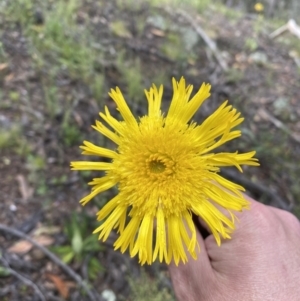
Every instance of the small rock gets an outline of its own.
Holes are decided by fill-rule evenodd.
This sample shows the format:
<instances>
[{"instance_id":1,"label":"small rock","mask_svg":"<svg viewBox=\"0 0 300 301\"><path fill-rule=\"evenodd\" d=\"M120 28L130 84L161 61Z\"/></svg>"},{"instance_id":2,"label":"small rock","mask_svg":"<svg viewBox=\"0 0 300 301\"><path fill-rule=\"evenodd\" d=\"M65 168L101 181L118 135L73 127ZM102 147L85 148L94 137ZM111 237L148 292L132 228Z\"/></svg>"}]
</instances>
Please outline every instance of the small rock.
<instances>
[{"instance_id":1,"label":"small rock","mask_svg":"<svg viewBox=\"0 0 300 301\"><path fill-rule=\"evenodd\" d=\"M14 212L17 211L17 208L15 204L11 204L9 207L10 211Z\"/></svg>"},{"instance_id":2,"label":"small rock","mask_svg":"<svg viewBox=\"0 0 300 301\"><path fill-rule=\"evenodd\" d=\"M111 290L107 289L105 290L101 293L101 296L107 301L116 301L116 296L114 292Z\"/></svg>"},{"instance_id":3,"label":"small rock","mask_svg":"<svg viewBox=\"0 0 300 301\"><path fill-rule=\"evenodd\" d=\"M252 53L249 57L250 62L253 62L257 64L258 65L263 66L267 65L268 61L268 59L267 55L263 52L261 52L257 51L257 52Z\"/></svg>"}]
</instances>

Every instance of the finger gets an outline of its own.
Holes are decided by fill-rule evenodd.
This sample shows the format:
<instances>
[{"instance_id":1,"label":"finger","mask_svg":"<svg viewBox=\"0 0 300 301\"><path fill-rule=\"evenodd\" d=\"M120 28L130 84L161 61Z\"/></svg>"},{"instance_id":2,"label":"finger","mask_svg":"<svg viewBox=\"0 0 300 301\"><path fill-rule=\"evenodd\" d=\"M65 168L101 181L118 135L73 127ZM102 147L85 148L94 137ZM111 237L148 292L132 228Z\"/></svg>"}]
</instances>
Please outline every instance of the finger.
<instances>
[{"instance_id":1,"label":"finger","mask_svg":"<svg viewBox=\"0 0 300 301\"><path fill-rule=\"evenodd\" d=\"M192 214L192 218L194 223L196 227L203 239L206 239L211 233L210 229L209 228L205 222L200 218L194 214Z\"/></svg>"},{"instance_id":2,"label":"finger","mask_svg":"<svg viewBox=\"0 0 300 301\"><path fill-rule=\"evenodd\" d=\"M235 228L231 236L231 240L222 240L222 245L226 242L232 243L236 239L240 238L240 236L245 236L245 230L248 236L252 233L259 231L257 223L256 224L257 219L260 219L260 216L267 214L268 209L265 205L256 201L250 197L244 194L245 199L247 199L250 203L250 210L246 210L241 212L234 212L236 218L235 223ZM209 237L209 240L206 245L208 250L211 246L211 242L213 241L213 237ZM222 213L227 214L226 210L220 209Z\"/></svg>"},{"instance_id":3,"label":"finger","mask_svg":"<svg viewBox=\"0 0 300 301\"><path fill-rule=\"evenodd\" d=\"M298 218L296 216L289 212L278 208L273 207L269 207L270 209L281 223L277 222L277 226L281 226L281 230L285 231L285 236L290 238L295 234L299 236L300 234L300 222ZM280 227L275 230L280 231Z\"/></svg>"},{"instance_id":4,"label":"finger","mask_svg":"<svg viewBox=\"0 0 300 301\"><path fill-rule=\"evenodd\" d=\"M230 220L232 220L232 216L230 212L232 212L236 218L235 220L234 218L234 223L237 224L239 218L244 211L248 211L247 210L239 211L241 212L226 209L218 204L216 204L212 201L211 200L211 204L220 212ZM204 228L210 234L212 233L211 229L209 227L202 217L200 217L202 216L198 217L198 223L200 223L203 229ZM253 202L257 203L259 203L245 194L243 194L244 198L250 202L250 209ZM197 224L196 221L195 223ZM208 236L207 234L206 237Z\"/></svg>"},{"instance_id":5,"label":"finger","mask_svg":"<svg viewBox=\"0 0 300 301\"><path fill-rule=\"evenodd\" d=\"M200 296L205 292L207 284L212 282L214 276L203 238L197 230L197 240L200 246L200 251L197 255L197 259L195 260L188 254L188 262L184 264L180 263L177 267L173 261L169 266L169 270L175 292L178 300L184 300L195 301L201 300Z\"/></svg>"},{"instance_id":6,"label":"finger","mask_svg":"<svg viewBox=\"0 0 300 301\"><path fill-rule=\"evenodd\" d=\"M273 218L273 214L267 206L258 202L247 196L244 197L250 202L250 209L242 212L237 212L236 215L238 220L235 224L235 230L231 235L231 239L222 240L221 246L218 247L212 236L208 237L205 242L208 255L211 260L211 264L213 269L223 275L228 275L237 270L239 265L241 265L240 270L250 270L253 260L258 254L260 251L261 242L267 239L269 234L268 229L270 229L269 221ZM244 263L242 265L240 261Z\"/></svg>"}]
</instances>

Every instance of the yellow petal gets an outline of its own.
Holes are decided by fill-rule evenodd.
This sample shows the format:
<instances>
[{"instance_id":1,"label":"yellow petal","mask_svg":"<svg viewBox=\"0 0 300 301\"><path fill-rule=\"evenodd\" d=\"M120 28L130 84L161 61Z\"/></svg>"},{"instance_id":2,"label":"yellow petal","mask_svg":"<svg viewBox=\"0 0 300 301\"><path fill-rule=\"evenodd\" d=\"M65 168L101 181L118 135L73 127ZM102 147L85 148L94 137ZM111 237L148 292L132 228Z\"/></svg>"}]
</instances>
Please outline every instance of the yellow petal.
<instances>
[{"instance_id":1,"label":"yellow petal","mask_svg":"<svg viewBox=\"0 0 300 301\"><path fill-rule=\"evenodd\" d=\"M194 115L199 108L203 103L210 95L210 92L211 86L208 84L203 83L199 90L195 95L188 103L184 112L183 112L181 120L184 122L188 122Z\"/></svg>"},{"instance_id":2,"label":"yellow petal","mask_svg":"<svg viewBox=\"0 0 300 301\"><path fill-rule=\"evenodd\" d=\"M111 89L111 91L109 94L111 97L115 102L124 120L127 124L132 126L137 127L137 122L135 118L127 105L127 104L119 88L117 86L116 90Z\"/></svg>"},{"instance_id":3,"label":"yellow petal","mask_svg":"<svg viewBox=\"0 0 300 301\"><path fill-rule=\"evenodd\" d=\"M83 150L82 154L85 155L93 155L110 158L114 159L117 155L117 153L109 149L104 148L94 145L94 144L87 141L84 141L83 143L84 145L79 147Z\"/></svg>"},{"instance_id":4,"label":"yellow petal","mask_svg":"<svg viewBox=\"0 0 300 301\"><path fill-rule=\"evenodd\" d=\"M122 127L120 122L110 115L110 113L106 105L105 108L105 114L101 113L99 114L101 118L119 134L122 135Z\"/></svg>"},{"instance_id":5,"label":"yellow petal","mask_svg":"<svg viewBox=\"0 0 300 301\"><path fill-rule=\"evenodd\" d=\"M97 233L100 232L99 236L99 240L102 239L103 239L104 242L108 237L116 223L118 222L120 218L127 209L127 207L125 206L119 206L115 208L115 209L110 215L104 223L97 228L95 229L93 233Z\"/></svg>"},{"instance_id":6,"label":"yellow petal","mask_svg":"<svg viewBox=\"0 0 300 301\"><path fill-rule=\"evenodd\" d=\"M234 228L234 220L227 217L222 213L208 201L204 201L200 203L202 204L194 207L195 213L201 217L205 222L211 231L215 238L218 245L220 246L221 242L220 238L220 234L223 238L230 238L230 234Z\"/></svg>"},{"instance_id":7,"label":"yellow petal","mask_svg":"<svg viewBox=\"0 0 300 301\"><path fill-rule=\"evenodd\" d=\"M167 221L168 231L168 259L169 263L172 258L177 266L180 260L184 262L184 264L187 260L187 258L182 242L182 237L180 231L179 223L183 223L180 217L175 216L171 215L173 216L168 217Z\"/></svg>"},{"instance_id":8,"label":"yellow petal","mask_svg":"<svg viewBox=\"0 0 300 301\"><path fill-rule=\"evenodd\" d=\"M163 92L163 88L162 84L159 88L159 90L157 90L157 87L153 84L149 91L145 90L145 94L147 98L148 102L148 115L151 117L158 117L161 115L160 111L162 96Z\"/></svg>"},{"instance_id":9,"label":"yellow petal","mask_svg":"<svg viewBox=\"0 0 300 301\"><path fill-rule=\"evenodd\" d=\"M97 183L93 188L91 193L80 200L80 202L83 206L84 205L88 202L94 197L98 194L113 187L116 183L114 180L108 177L103 177L99 179L97 179Z\"/></svg>"},{"instance_id":10,"label":"yellow petal","mask_svg":"<svg viewBox=\"0 0 300 301\"><path fill-rule=\"evenodd\" d=\"M118 206L120 202L120 198L118 194L117 196L116 196L105 204L105 205L97 214L97 220L101 221L101 220L105 218Z\"/></svg>"},{"instance_id":11,"label":"yellow petal","mask_svg":"<svg viewBox=\"0 0 300 301\"><path fill-rule=\"evenodd\" d=\"M101 134L105 136L117 144L121 143L120 142L120 140L119 136L111 131L100 122L98 121L96 121L96 125L91 127L93 128L97 131L101 133Z\"/></svg>"},{"instance_id":12,"label":"yellow petal","mask_svg":"<svg viewBox=\"0 0 300 301\"><path fill-rule=\"evenodd\" d=\"M114 248L115 250L120 248L122 253L124 253L128 247L129 245L134 243L136 234L139 228L140 223L142 218L134 216L136 217L132 217L128 224L125 228L123 232L121 233L119 237L114 244Z\"/></svg>"},{"instance_id":13,"label":"yellow petal","mask_svg":"<svg viewBox=\"0 0 300 301\"><path fill-rule=\"evenodd\" d=\"M160 206L157 210L156 219L157 223L156 228L156 243L153 255L153 262L157 259L157 255L159 255L159 261L162 262L164 258L165 258L167 262L167 253L166 238L165 221L163 209Z\"/></svg>"},{"instance_id":14,"label":"yellow petal","mask_svg":"<svg viewBox=\"0 0 300 301\"><path fill-rule=\"evenodd\" d=\"M131 257L135 256L138 252L139 256L139 261L142 265L146 262L149 264L153 263L152 262L152 249L153 221L153 217L149 215L147 215L143 217L140 227L139 231L138 236L133 249L131 253Z\"/></svg>"},{"instance_id":15,"label":"yellow petal","mask_svg":"<svg viewBox=\"0 0 300 301\"><path fill-rule=\"evenodd\" d=\"M112 163L105 162L101 162L83 161L76 161L71 163L72 170L109 170L113 168L113 167Z\"/></svg>"}]
</instances>

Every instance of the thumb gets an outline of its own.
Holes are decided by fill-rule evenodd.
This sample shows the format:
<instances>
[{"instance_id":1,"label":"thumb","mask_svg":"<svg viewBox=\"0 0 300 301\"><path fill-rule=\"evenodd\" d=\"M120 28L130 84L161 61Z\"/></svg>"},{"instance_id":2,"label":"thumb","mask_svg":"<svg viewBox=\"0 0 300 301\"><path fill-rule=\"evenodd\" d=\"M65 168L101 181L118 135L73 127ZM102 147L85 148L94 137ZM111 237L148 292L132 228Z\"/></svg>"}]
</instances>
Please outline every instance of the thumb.
<instances>
[{"instance_id":1,"label":"thumb","mask_svg":"<svg viewBox=\"0 0 300 301\"><path fill-rule=\"evenodd\" d=\"M187 263L180 263L177 267L173 261L172 261L168 267L172 281L176 296L180 300L196 301L201 300L201 295L204 296L204 292L207 291L207 286L212 282L214 275L206 249L204 241L198 230L197 230L197 240L200 246L200 250L197 255L198 258L195 261L188 253L188 259ZM187 296L189 297L187 300Z\"/></svg>"}]
</instances>

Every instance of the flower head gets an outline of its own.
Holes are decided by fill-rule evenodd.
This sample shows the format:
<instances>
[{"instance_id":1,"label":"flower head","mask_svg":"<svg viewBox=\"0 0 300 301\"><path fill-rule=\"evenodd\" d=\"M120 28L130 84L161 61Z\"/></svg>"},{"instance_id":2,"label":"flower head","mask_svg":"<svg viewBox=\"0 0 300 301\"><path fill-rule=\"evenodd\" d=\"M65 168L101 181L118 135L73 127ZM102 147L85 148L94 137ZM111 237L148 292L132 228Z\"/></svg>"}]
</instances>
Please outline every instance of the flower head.
<instances>
[{"instance_id":1,"label":"flower head","mask_svg":"<svg viewBox=\"0 0 300 301\"><path fill-rule=\"evenodd\" d=\"M258 2L254 5L254 10L257 12L263 12L264 10L264 5L262 3Z\"/></svg>"},{"instance_id":2,"label":"flower head","mask_svg":"<svg viewBox=\"0 0 300 301\"><path fill-rule=\"evenodd\" d=\"M148 101L148 114L140 118L135 118L126 103L119 89L111 90L110 94L124 120L120 122L112 116L107 108L100 116L110 128L97 121L93 128L114 142L116 146L114 150L106 149L85 141L81 147L83 154L109 158L111 162L71 162L72 170L96 170L105 171L105 176L93 179L89 184L93 187L91 193L80 201L84 205L98 194L116 185L119 193L98 212L98 220L103 222L93 233L99 233L99 239L106 240L113 229L117 228L119 235L113 246L125 253L128 248L131 256L138 255L141 264L150 264L157 259L170 263L173 258L176 264L180 261L187 262L186 249L195 259L197 246L195 225L192 220L192 213L201 217L213 234L219 246L222 238L230 238L230 234L234 228L234 215L231 211L240 211L250 206L241 193L244 188L218 175L221 166L234 166L241 171L242 164L258 166L257 159L253 158L256 152L241 153L212 153L213 150L226 142L240 136L242 132L232 129L243 121L236 109L225 102L200 125L190 120L210 94L210 85L204 83L195 95L190 99L193 87L186 84L183 77L179 82L173 81L173 97L167 114L161 113L162 86L158 88L154 85L145 93ZM228 217L216 208L223 208L230 213Z\"/></svg>"}]
</instances>

